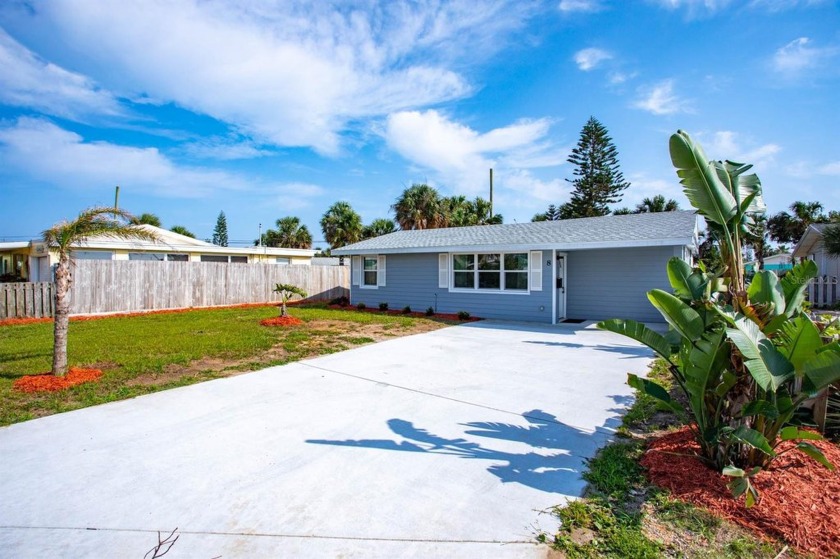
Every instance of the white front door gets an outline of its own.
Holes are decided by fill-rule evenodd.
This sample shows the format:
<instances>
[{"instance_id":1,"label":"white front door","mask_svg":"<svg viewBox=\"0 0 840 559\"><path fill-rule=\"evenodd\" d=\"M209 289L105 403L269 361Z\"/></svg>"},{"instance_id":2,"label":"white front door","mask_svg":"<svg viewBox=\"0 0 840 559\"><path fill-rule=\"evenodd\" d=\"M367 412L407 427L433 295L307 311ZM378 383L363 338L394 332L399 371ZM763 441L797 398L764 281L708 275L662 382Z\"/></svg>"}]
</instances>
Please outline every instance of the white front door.
<instances>
[{"instance_id":1,"label":"white front door","mask_svg":"<svg viewBox=\"0 0 840 559\"><path fill-rule=\"evenodd\" d=\"M565 279L566 275L566 266L565 255L559 254L558 253L555 267L556 273L555 286L557 293L556 292L557 308L557 318L558 322L566 318L566 302L565 293L566 283Z\"/></svg>"}]
</instances>

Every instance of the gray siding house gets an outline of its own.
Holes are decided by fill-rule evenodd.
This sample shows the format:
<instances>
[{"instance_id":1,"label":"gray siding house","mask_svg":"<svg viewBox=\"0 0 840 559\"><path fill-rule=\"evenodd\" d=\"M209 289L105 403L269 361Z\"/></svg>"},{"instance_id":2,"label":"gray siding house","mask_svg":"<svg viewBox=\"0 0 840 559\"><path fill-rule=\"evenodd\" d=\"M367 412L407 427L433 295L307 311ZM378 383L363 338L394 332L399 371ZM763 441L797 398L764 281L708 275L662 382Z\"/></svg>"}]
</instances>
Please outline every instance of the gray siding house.
<instances>
[{"instance_id":1,"label":"gray siding house","mask_svg":"<svg viewBox=\"0 0 840 559\"><path fill-rule=\"evenodd\" d=\"M628 318L649 322L661 322L661 317L647 300L646 292L654 287L670 290L666 270L667 260L674 256L690 261L695 253L700 222L693 211L681 211L598 217L547 222L401 231L370 239L334 250L332 254L351 257L351 303L375 307L384 302L393 310L409 306L417 312L431 307L441 313L466 312L484 318L553 323L569 319L597 320L613 318Z\"/></svg>"}]
</instances>

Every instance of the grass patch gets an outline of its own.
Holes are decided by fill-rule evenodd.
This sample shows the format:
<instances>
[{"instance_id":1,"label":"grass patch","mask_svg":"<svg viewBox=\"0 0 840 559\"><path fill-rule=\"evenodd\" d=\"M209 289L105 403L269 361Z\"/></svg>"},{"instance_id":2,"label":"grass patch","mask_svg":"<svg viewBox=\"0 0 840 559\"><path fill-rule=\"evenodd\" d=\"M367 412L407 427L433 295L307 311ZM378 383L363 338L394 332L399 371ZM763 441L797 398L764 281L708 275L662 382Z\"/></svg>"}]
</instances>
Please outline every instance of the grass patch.
<instances>
[{"instance_id":1,"label":"grass patch","mask_svg":"<svg viewBox=\"0 0 840 559\"><path fill-rule=\"evenodd\" d=\"M263 327L259 321L279 314L275 307L204 309L180 313L108 318L70 323L68 348L70 365L103 369L104 375L98 382L80 385L61 392L25 394L12 389L14 380L24 375L49 372L51 365L53 334L52 322L0 327L0 426L38 417L140 395L329 353L388 337L404 335L436 329L453 323L435 319L331 309L322 305L290 307L289 312L305 324L292 327Z\"/></svg>"},{"instance_id":2,"label":"grass patch","mask_svg":"<svg viewBox=\"0 0 840 559\"><path fill-rule=\"evenodd\" d=\"M555 535L539 534L538 540L550 544L568 559L681 557L707 559L774 559L784 546L763 541L742 529L690 504L671 498L667 492L649 485L639 461L644 451L646 440L652 433L682 424L675 415L660 407L653 398L637 392L635 402L625 415L619 431L632 440L620 440L605 447L588 462L588 470L582 475L589 484L585 498L552 510L562 525ZM674 393L670 375L664 361L657 359L647 375ZM789 550L783 555L789 559L799 557Z\"/></svg>"}]
</instances>

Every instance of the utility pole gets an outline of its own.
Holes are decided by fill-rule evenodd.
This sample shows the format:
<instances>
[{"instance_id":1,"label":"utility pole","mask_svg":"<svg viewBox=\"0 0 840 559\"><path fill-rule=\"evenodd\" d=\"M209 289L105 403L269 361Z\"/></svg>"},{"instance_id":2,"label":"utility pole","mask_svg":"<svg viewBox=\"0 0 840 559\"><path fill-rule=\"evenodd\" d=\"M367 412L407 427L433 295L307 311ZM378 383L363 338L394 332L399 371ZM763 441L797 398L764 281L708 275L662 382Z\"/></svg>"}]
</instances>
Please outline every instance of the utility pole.
<instances>
[{"instance_id":1,"label":"utility pole","mask_svg":"<svg viewBox=\"0 0 840 559\"><path fill-rule=\"evenodd\" d=\"M489 171L490 187L489 201L490 203L490 214L487 218L492 218L494 214L493 211L493 170L491 167Z\"/></svg>"},{"instance_id":2,"label":"utility pole","mask_svg":"<svg viewBox=\"0 0 840 559\"><path fill-rule=\"evenodd\" d=\"M115 220L117 216L116 211L118 210L119 196L120 188L118 184L115 189L115 197L114 208L115 212L114 214L114 218Z\"/></svg>"}]
</instances>

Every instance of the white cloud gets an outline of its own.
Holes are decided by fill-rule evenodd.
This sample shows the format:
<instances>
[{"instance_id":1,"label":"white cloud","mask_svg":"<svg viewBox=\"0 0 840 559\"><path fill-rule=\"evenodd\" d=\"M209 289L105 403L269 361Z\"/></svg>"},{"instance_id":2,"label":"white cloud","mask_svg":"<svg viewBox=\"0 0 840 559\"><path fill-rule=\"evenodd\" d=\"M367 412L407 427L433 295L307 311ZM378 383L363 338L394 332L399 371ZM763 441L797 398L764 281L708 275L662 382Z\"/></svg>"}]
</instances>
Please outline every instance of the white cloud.
<instances>
[{"instance_id":1,"label":"white cloud","mask_svg":"<svg viewBox=\"0 0 840 559\"><path fill-rule=\"evenodd\" d=\"M566 13L583 12L596 12L603 9L602 3L598 0L561 0L557 8L562 12Z\"/></svg>"},{"instance_id":2,"label":"white cloud","mask_svg":"<svg viewBox=\"0 0 840 559\"><path fill-rule=\"evenodd\" d=\"M472 196L479 195L487 197L488 169L494 167L498 195L513 207L531 204L536 200L556 203L569 189L563 180L542 180L534 175L532 169L562 165L569 151L554 146L548 138L550 123L547 119L523 121L482 134L433 110L423 112L411 111L396 113L388 117L383 134L389 146L417 167L416 172L430 171L433 177L448 192Z\"/></svg>"},{"instance_id":3,"label":"white cloud","mask_svg":"<svg viewBox=\"0 0 840 559\"><path fill-rule=\"evenodd\" d=\"M749 5L750 8L756 8L765 10L771 12L776 12L803 7L816 7L830 4L834 0L752 0Z\"/></svg>"},{"instance_id":4,"label":"white cloud","mask_svg":"<svg viewBox=\"0 0 840 559\"><path fill-rule=\"evenodd\" d=\"M731 0L652 0L653 3L671 11L680 10L686 10L690 17L701 15L712 15L725 8L733 1Z\"/></svg>"},{"instance_id":5,"label":"white cloud","mask_svg":"<svg viewBox=\"0 0 840 559\"><path fill-rule=\"evenodd\" d=\"M87 120L93 116L107 115L111 116L120 115L124 112L112 94L96 86L94 82L85 76L68 71L54 64L42 60L15 40L0 27L0 103L30 108L52 115L77 120Z\"/></svg>"},{"instance_id":6,"label":"white cloud","mask_svg":"<svg viewBox=\"0 0 840 559\"><path fill-rule=\"evenodd\" d=\"M679 97L674 91L674 80L668 79L651 86L639 88L639 98L633 103L633 107L648 111L656 115L666 115L684 112L691 112L691 108L689 102Z\"/></svg>"},{"instance_id":7,"label":"white cloud","mask_svg":"<svg viewBox=\"0 0 840 559\"><path fill-rule=\"evenodd\" d=\"M632 173L627 176L627 180L632 184L629 188L625 190L622 202L615 205L615 210L619 207L628 207L632 209L645 198L652 198L657 195L661 195L668 199L675 199L683 209L690 209L690 205L684 194L677 178L669 180L649 176L647 173Z\"/></svg>"},{"instance_id":8,"label":"white cloud","mask_svg":"<svg viewBox=\"0 0 840 559\"><path fill-rule=\"evenodd\" d=\"M520 26L533 8L525 3L488 0L480 5L467 1L402 4L387 2L364 9L318 2L241 3L234 0L163 2L95 0L73 5L60 2L39 4L33 15L19 24L53 31L41 40L70 44L80 54L76 64L97 73L93 76L125 97L157 103L170 102L228 123L261 143L283 146L310 146L323 153L334 154L340 150L340 133L353 121L464 97L472 90L465 78L449 68L456 56L480 57L504 46L506 33Z\"/></svg>"},{"instance_id":9,"label":"white cloud","mask_svg":"<svg viewBox=\"0 0 840 559\"><path fill-rule=\"evenodd\" d=\"M272 155L274 151L261 147L251 140L241 138L228 138L213 137L185 144L180 151L191 157L201 159L211 159L227 161L233 160L250 159Z\"/></svg>"},{"instance_id":10,"label":"white cloud","mask_svg":"<svg viewBox=\"0 0 840 559\"><path fill-rule=\"evenodd\" d=\"M716 131L709 140L703 141L704 149L710 159L721 160L728 160L751 164L757 167L772 165L776 156L782 149L779 145L771 143L758 145L747 139L743 139L741 135L732 131ZM702 140L705 135L701 134L699 136Z\"/></svg>"},{"instance_id":11,"label":"white cloud","mask_svg":"<svg viewBox=\"0 0 840 559\"><path fill-rule=\"evenodd\" d=\"M187 198L206 197L219 190L292 193L299 198L294 201L299 202L321 194L319 187L269 183L214 169L184 166L175 163L155 148L140 148L104 142L86 142L81 136L42 119L21 118L14 124L0 129L0 164L5 170L23 174L36 180L75 190L98 189L118 185L162 197Z\"/></svg>"},{"instance_id":12,"label":"white cloud","mask_svg":"<svg viewBox=\"0 0 840 559\"><path fill-rule=\"evenodd\" d=\"M601 63L612 58L612 55L608 52L602 49L596 48L586 48L575 53L574 60L581 71L588 71L594 69Z\"/></svg>"},{"instance_id":13,"label":"white cloud","mask_svg":"<svg viewBox=\"0 0 840 559\"><path fill-rule=\"evenodd\" d=\"M810 46L811 40L806 37L801 37L790 42L776 51L772 60L772 66L777 72L791 76L819 66L827 59L837 54L837 49L829 47L816 47Z\"/></svg>"},{"instance_id":14,"label":"white cloud","mask_svg":"<svg viewBox=\"0 0 840 559\"><path fill-rule=\"evenodd\" d=\"M620 85L636 77L639 74L636 72L624 72L617 71L609 73L608 80L611 85Z\"/></svg>"},{"instance_id":15,"label":"white cloud","mask_svg":"<svg viewBox=\"0 0 840 559\"><path fill-rule=\"evenodd\" d=\"M820 166L818 169L819 174L831 176L840 176L840 161L836 161Z\"/></svg>"}]
</instances>

